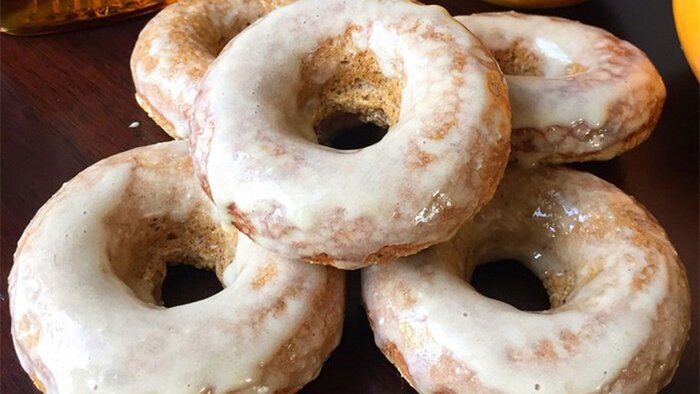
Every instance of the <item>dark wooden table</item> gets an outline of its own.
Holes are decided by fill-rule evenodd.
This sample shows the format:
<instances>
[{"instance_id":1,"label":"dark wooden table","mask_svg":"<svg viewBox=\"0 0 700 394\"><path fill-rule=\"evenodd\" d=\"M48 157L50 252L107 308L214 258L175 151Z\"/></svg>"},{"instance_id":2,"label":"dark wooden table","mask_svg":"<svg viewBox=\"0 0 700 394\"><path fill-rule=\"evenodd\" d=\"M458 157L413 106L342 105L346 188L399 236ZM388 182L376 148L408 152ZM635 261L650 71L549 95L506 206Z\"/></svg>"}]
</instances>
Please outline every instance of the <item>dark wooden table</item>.
<instances>
[{"instance_id":1,"label":"dark wooden table","mask_svg":"<svg viewBox=\"0 0 700 394\"><path fill-rule=\"evenodd\" d=\"M8 394L37 392L17 361L11 342L6 278L12 264L12 255L21 232L37 210L63 183L97 160L131 148L167 140L166 136L135 103L128 61L136 38L148 16L101 28L36 38L1 37L2 217L2 266L0 282L2 369L0 392ZM664 393L698 393L698 164L698 85L681 52L674 28L670 0L593 0L580 6L542 12L567 17L604 28L644 49L660 71L668 88L668 97L659 125L650 139L638 148L613 161L575 166L601 176L635 197L651 211L665 228L687 268L693 291L693 323L692 334L677 373ZM355 271L349 275L347 318L342 343L325 365L320 376L303 389L302 393L406 393L413 392L376 348L359 297L359 275ZM530 299L538 296L528 289L533 280L506 264L494 269L485 269L475 281L480 290L495 297L503 297L504 289L518 289L515 298ZM498 9L472 0L435 1L445 5L454 15ZM128 128L133 121L140 122L140 127Z\"/></svg>"}]
</instances>

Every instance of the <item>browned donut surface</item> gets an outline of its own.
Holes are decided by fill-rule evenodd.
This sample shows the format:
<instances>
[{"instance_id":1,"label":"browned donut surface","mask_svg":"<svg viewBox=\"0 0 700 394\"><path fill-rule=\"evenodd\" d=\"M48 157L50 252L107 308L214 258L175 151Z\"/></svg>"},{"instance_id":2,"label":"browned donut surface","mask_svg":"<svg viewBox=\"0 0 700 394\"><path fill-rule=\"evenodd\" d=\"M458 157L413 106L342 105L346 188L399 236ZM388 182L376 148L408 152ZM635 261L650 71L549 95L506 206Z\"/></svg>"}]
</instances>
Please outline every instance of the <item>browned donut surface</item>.
<instances>
[{"instance_id":1,"label":"browned donut surface","mask_svg":"<svg viewBox=\"0 0 700 394\"><path fill-rule=\"evenodd\" d=\"M270 10L293 0L181 0L162 11L149 22L138 37L131 59L131 69L136 91L136 99L143 109L171 136L178 139L188 137L188 120L199 82L210 64L229 40Z\"/></svg>"},{"instance_id":2,"label":"browned donut surface","mask_svg":"<svg viewBox=\"0 0 700 394\"><path fill-rule=\"evenodd\" d=\"M655 393L670 382L688 338L690 322L690 295L685 271L663 229L643 207L615 187L591 175L563 168L541 167L535 170L509 168L493 200L469 223L465 224L454 239L392 263L367 268L362 275L363 296L378 346L417 390L426 393L508 393L531 392L558 393ZM529 313L481 295L467 283L476 265L504 259L518 259L541 279L550 296L551 310Z\"/></svg>"},{"instance_id":3,"label":"browned donut surface","mask_svg":"<svg viewBox=\"0 0 700 394\"><path fill-rule=\"evenodd\" d=\"M648 138L659 118L666 95L665 87L658 72L643 52L631 44L601 29L561 18L519 14L510 12L477 14L455 17L476 34L493 53L506 76L512 109L512 159L526 164L543 163L560 163L610 159L636 146Z\"/></svg>"},{"instance_id":4,"label":"browned donut surface","mask_svg":"<svg viewBox=\"0 0 700 394\"><path fill-rule=\"evenodd\" d=\"M274 11L233 40L210 67L200 86L191 123L194 159L197 170L228 225L232 224L262 246L282 255L348 269L394 260L450 238L464 221L472 217L492 195L504 169L510 146L510 112L503 77L490 53L442 8L403 0L371 1L308 0L294 3ZM328 119L348 114L389 129L379 142L359 149L339 150L321 144L329 135L317 131ZM239 185L245 185L246 194L240 193Z\"/></svg>"},{"instance_id":5,"label":"browned donut surface","mask_svg":"<svg viewBox=\"0 0 700 394\"><path fill-rule=\"evenodd\" d=\"M96 163L70 181L40 209L19 242L9 280L9 291L13 341L21 363L39 388L50 393L103 391L136 393L157 392L178 393L207 392L268 393L293 392L317 376L322 364L341 339L344 305L344 277L341 271L282 258L262 249L241 234L224 232L219 226L214 207L198 185L193 170L186 141L175 141L131 150ZM169 264L179 263L215 270L225 289L201 301L167 308L160 306L160 288Z\"/></svg>"}]
</instances>

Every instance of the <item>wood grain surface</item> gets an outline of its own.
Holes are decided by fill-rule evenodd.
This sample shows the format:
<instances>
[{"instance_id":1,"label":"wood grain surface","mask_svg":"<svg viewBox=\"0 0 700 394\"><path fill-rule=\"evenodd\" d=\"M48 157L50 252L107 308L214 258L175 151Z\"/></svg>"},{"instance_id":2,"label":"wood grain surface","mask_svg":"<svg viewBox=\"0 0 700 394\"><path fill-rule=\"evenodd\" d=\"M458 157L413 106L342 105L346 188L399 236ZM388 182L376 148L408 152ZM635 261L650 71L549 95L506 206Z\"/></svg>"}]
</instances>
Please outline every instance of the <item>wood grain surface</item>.
<instances>
[{"instance_id":1,"label":"wood grain surface","mask_svg":"<svg viewBox=\"0 0 700 394\"><path fill-rule=\"evenodd\" d=\"M7 394L37 392L19 365L11 342L6 279L12 264L12 257L18 238L39 207L65 182L82 170L100 159L131 148L169 139L135 103L128 61L137 35L149 16L95 29L33 38L1 37L1 203L2 265L0 282L1 330L1 392ZM636 45L646 52L659 69L668 88L668 97L659 125L650 139L638 148L612 161L575 166L608 180L636 198L654 214L667 231L687 269L693 292L693 322L692 335L674 379L663 393L698 393L698 127L698 85L681 52L674 28L670 0L592 0L579 6L539 12L567 17L604 28ZM414 392L376 348L359 297L359 275L355 271L349 275L347 315L342 343L325 365L319 377L303 389L301 393L409 393ZM507 269L500 280L487 272L481 287L486 294L512 293L511 288L519 288L524 298L531 297L526 286L510 286L523 273ZM433 1L443 5L455 15L499 9L473 0ZM141 127L128 128L135 120Z\"/></svg>"}]
</instances>

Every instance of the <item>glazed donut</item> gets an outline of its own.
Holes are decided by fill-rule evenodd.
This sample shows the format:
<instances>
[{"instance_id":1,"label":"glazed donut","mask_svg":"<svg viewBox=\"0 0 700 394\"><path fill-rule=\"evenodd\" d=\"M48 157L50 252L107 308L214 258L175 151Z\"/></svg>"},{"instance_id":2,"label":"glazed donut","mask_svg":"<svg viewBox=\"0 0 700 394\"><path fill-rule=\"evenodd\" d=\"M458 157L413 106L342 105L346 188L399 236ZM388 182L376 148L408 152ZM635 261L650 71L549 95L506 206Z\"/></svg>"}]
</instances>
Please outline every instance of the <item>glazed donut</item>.
<instances>
[{"instance_id":1,"label":"glazed donut","mask_svg":"<svg viewBox=\"0 0 700 394\"><path fill-rule=\"evenodd\" d=\"M442 8L401 0L326 1L306 0L277 9L233 40L210 67L201 84L191 124L193 151L196 169L227 224L231 223L260 245L284 256L351 269L404 256L450 238L464 221L473 216L492 195L504 169L509 150L510 114L504 80L494 60L480 42ZM342 114L353 114L365 121L389 128L380 142L361 149L340 151L319 144L316 131L321 123ZM273 34L282 28L286 34Z\"/></svg>"},{"instance_id":2,"label":"glazed donut","mask_svg":"<svg viewBox=\"0 0 700 394\"><path fill-rule=\"evenodd\" d=\"M140 33L131 57L131 70L136 92L135 96L138 103L158 125L174 138L185 138L189 135L188 120L198 85L207 68L229 40L268 11L291 0L182 0L167 7L153 18Z\"/></svg>"},{"instance_id":3,"label":"glazed donut","mask_svg":"<svg viewBox=\"0 0 700 394\"><path fill-rule=\"evenodd\" d=\"M144 393L291 393L315 377L332 349L338 344L342 326L344 303L344 281L342 273L335 270L277 257L241 236L221 230L214 216L215 210L195 179L186 142L170 142L128 151L95 164L69 182L41 208L20 239L9 279L9 288L12 335L19 360L40 390L49 393L105 392ZM197 302L169 308L159 307L160 289L168 263L182 263L215 270L226 289L213 296Z\"/></svg>"},{"instance_id":4,"label":"glazed donut","mask_svg":"<svg viewBox=\"0 0 700 394\"><path fill-rule=\"evenodd\" d=\"M591 175L563 168L543 168L536 170L508 169L493 200L448 243L437 245L421 253L383 266L371 267L362 272L362 293L377 344L419 393L443 393L655 393L671 380L688 337L690 321L690 298L685 271L664 231L643 207L615 187ZM467 283L477 264L509 258L519 259L541 279L550 296L551 309L540 312L526 312L479 294Z\"/></svg>"},{"instance_id":5,"label":"glazed donut","mask_svg":"<svg viewBox=\"0 0 700 394\"><path fill-rule=\"evenodd\" d=\"M512 109L512 159L526 164L541 163L560 163L610 159L638 145L648 137L658 121L666 95L664 84L656 69L641 50L601 29L564 19L507 12L475 14L455 17L478 36L493 53L506 76Z\"/></svg>"}]
</instances>

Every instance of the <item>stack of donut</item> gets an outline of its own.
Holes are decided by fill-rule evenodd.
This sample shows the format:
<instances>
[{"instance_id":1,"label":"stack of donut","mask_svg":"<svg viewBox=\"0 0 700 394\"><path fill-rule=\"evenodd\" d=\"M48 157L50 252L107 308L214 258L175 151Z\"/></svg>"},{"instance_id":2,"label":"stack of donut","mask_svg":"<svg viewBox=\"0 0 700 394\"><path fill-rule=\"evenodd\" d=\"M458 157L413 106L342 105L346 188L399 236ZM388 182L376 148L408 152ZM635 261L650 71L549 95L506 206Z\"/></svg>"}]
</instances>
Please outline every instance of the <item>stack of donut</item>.
<instances>
[{"instance_id":1,"label":"stack of donut","mask_svg":"<svg viewBox=\"0 0 700 394\"><path fill-rule=\"evenodd\" d=\"M138 148L100 161L69 181L39 210L19 241L9 282L13 340L20 362L40 390L49 393L293 393L314 378L341 337L344 306L344 269L362 269L362 295L378 346L414 388L422 393L601 392L629 393L656 392L670 381L688 337L690 301L685 271L663 229L643 207L614 186L594 176L551 164L610 159L644 141L656 125L666 93L657 71L642 51L602 30L563 19L497 12L452 18L444 9L407 0L211 0L181 0L154 17L139 36L131 61L137 101L167 133L179 140ZM477 264L507 258L519 259L542 280L550 296L551 310L528 313L478 294L468 283ZM211 298L171 308L163 307L159 288L171 264L187 264L215 271L225 289ZM347 116L388 129L379 143L343 151L327 146Z\"/></svg>"}]
</instances>

